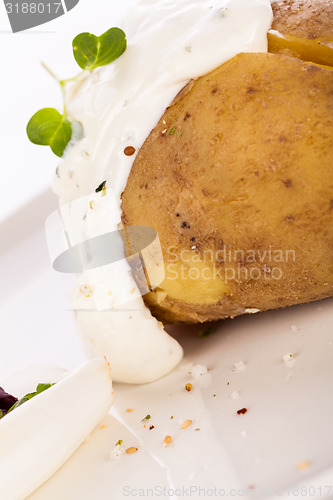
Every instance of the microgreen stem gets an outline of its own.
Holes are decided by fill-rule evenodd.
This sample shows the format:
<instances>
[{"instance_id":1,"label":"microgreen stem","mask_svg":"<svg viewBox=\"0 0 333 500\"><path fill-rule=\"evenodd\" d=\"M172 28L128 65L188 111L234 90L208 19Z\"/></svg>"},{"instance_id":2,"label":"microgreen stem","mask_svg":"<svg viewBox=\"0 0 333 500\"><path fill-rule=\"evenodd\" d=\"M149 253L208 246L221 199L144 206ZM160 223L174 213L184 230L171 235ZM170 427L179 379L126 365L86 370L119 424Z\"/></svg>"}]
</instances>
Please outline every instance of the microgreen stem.
<instances>
[{"instance_id":1,"label":"microgreen stem","mask_svg":"<svg viewBox=\"0 0 333 500\"><path fill-rule=\"evenodd\" d=\"M60 80L50 68L42 61L41 62L42 67L52 76L53 80L54 79L62 86L66 84L74 81L85 72L84 70L82 71L77 75L73 77L66 79Z\"/></svg>"},{"instance_id":2,"label":"microgreen stem","mask_svg":"<svg viewBox=\"0 0 333 500\"><path fill-rule=\"evenodd\" d=\"M76 81L76 79L84 73L87 71L84 70L82 71L74 77L62 80L59 80L60 85L61 84L65 84L64 85L71 82Z\"/></svg>"},{"instance_id":3,"label":"microgreen stem","mask_svg":"<svg viewBox=\"0 0 333 500\"><path fill-rule=\"evenodd\" d=\"M42 61L41 62L42 67L51 75L52 79L53 77L58 83L59 81L59 80L53 71Z\"/></svg>"},{"instance_id":4,"label":"microgreen stem","mask_svg":"<svg viewBox=\"0 0 333 500\"><path fill-rule=\"evenodd\" d=\"M50 68L42 61L41 60L41 64L44 69L48 72L53 79L55 79L60 86L63 100L63 115L65 120L67 117L67 111L65 101L65 85L68 83L75 81L84 71L82 71L77 75L74 77L66 79L60 80Z\"/></svg>"}]
</instances>

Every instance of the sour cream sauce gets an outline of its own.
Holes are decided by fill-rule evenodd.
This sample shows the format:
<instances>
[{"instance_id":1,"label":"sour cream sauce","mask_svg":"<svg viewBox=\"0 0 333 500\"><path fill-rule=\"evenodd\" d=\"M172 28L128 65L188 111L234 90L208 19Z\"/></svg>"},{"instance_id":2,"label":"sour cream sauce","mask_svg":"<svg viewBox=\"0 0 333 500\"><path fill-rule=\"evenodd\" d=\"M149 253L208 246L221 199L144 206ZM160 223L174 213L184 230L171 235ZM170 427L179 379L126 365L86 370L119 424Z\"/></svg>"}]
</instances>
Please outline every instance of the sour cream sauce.
<instances>
[{"instance_id":1,"label":"sour cream sauce","mask_svg":"<svg viewBox=\"0 0 333 500\"><path fill-rule=\"evenodd\" d=\"M172 100L189 80L208 73L240 52L267 52L267 33L272 21L270 0L136 0L120 26L126 33L128 45L122 56L110 65L95 69L92 73L86 72L67 88L66 97L69 118L83 124L84 137L67 148L54 180L54 189L67 209L66 224L71 244L118 229L121 219L120 197L125 187L135 155ZM122 261L85 272L79 279L74 291L74 304L84 346L89 356L105 355L111 363L113 380L130 383L143 383L155 380L172 370L181 360L183 352L177 341L169 336L145 306L127 261ZM136 153L127 157L123 150L128 146L134 146ZM96 193L95 188L106 179L106 191Z\"/></svg>"}]
</instances>

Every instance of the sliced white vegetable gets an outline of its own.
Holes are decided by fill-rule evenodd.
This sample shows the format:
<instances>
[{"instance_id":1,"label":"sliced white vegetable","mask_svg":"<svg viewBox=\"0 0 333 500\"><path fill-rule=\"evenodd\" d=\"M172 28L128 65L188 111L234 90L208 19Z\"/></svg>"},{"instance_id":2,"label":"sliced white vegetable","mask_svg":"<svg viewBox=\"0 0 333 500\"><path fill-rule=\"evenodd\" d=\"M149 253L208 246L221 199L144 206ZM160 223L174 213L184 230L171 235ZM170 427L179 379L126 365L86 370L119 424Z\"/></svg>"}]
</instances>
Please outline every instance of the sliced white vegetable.
<instances>
[{"instance_id":1,"label":"sliced white vegetable","mask_svg":"<svg viewBox=\"0 0 333 500\"><path fill-rule=\"evenodd\" d=\"M0 500L23 500L51 476L71 455L90 433L107 412L112 402L113 396L110 366L104 358L97 358L83 364L76 370L68 375L62 380L17 408L0 420Z\"/></svg>"}]
</instances>

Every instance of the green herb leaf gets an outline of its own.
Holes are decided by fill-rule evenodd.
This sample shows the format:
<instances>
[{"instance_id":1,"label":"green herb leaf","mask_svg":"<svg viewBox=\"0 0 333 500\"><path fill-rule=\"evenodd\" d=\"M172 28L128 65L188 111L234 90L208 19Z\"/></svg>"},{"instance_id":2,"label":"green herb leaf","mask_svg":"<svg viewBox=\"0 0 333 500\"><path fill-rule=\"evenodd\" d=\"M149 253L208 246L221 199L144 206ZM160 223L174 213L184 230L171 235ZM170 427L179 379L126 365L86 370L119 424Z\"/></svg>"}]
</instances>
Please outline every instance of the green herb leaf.
<instances>
[{"instance_id":1,"label":"green herb leaf","mask_svg":"<svg viewBox=\"0 0 333 500\"><path fill-rule=\"evenodd\" d=\"M141 420L143 421L151 419L151 415L149 414L148 414Z\"/></svg>"},{"instance_id":2,"label":"green herb leaf","mask_svg":"<svg viewBox=\"0 0 333 500\"><path fill-rule=\"evenodd\" d=\"M96 36L87 32L77 35L72 42L74 58L80 67L84 70L92 70L97 67L107 65L115 60L125 51L127 44L125 33L120 28L113 27L100 36Z\"/></svg>"},{"instance_id":3,"label":"green herb leaf","mask_svg":"<svg viewBox=\"0 0 333 500\"><path fill-rule=\"evenodd\" d=\"M53 385L55 384L53 383L42 383L38 384L35 392L29 393L24 396L20 399L8 410L7 414L16 408L20 406L26 402L42 392L43 392Z\"/></svg>"},{"instance_id":4,"label":"green herb leaf","mask_svg":"<svg viewBox=\"0 0 333 500\"><path fill-rule=\"evenodd\" d=\"M199 337L204 338L208 337L213 334L215 330L212 326L205 329L199 331L198 334Z\"/></svg>"},{"instance_id":5,"label":"green herb leaf","mask_svg":"<svg viewBox=\"0 0 333 500\"><path fill-rule=\"evenodd\" d=\"M20 399L8 410L7 414L16 408L20 406L26 402L27 401L34 397L37 393L35 392L31 393L29 393L24 396Z\"/></svg>"},{"instance_id":6,"label":"green herb leaf","mask_svg":"<svg viewBox=\"0 0 333 500\"><path fill-rule=\"evenodd\" d=\"M121 446L121 445L123 442L122 438L121 440L120 438L115 445L116 446Z\"/></svg>"},{"instance_id":7,"label":"green herb leaf","mask_svg":"<svg viewBox=\"0 0 333 500\"><path fill-rule=\"evenodd\" d=\"M70 122L54 108L43 108L35 113L29 121L26 129L29 140L34 144L43 145L49 145L54 153L58 156L61 157L72 135L72 128Z\"/></svg>"},{"instance_id":8,"label":"green herb leaf","mask_svg":"<svg viewBox=\"0 0 333 500\"><path fill-rule=\"evenodd\" d=\"M96 194L97 193L101 191L105 188L106 184L107 181L105 179L95 190Z\"/></svg>"},{"instance_id":9,"label":"green herb leaf","mask_svg":"<svg viewBox=\"0 0 333 500\"><path fill-rule=\"evenodd\" d=\"M36 391L36 395L37 395L43 392L55 384L53 383L41 383L37 385Z\"/></svg>"}]
</instances>

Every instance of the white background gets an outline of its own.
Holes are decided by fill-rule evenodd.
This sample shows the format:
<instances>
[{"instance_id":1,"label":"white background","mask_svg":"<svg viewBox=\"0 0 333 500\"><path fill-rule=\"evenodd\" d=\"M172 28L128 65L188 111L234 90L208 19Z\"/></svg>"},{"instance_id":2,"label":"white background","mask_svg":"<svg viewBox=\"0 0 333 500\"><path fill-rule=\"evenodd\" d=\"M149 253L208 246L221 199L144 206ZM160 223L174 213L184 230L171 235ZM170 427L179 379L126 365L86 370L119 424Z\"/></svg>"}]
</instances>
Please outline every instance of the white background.
<instances>
[{"instance_id":1,"label":"white background","mask_svg":"<svg viewBox=\"0 0 333 500\"><path fill-rule=\"evenodd\" d=\"M61 111L62 105L60 90L57 84L41 66L39 62L43 61L61 78L73 77L81 71L72 54L72 40L79 33L87 31L98 35L117 24L123 13L132 0L80 0L77 6L66 14L46 24L18 33L12 33L3 2L0 2L0 43L1 65L0 93L1 119L0 131L1 163L0 202L0 222L21 207L51 184L53 175L59 159L52 153L49 147L42 147L31 144L26 135L26 125L32 115L39 109L45 107L55 107Z\"/></svg>"}]
</instances>

